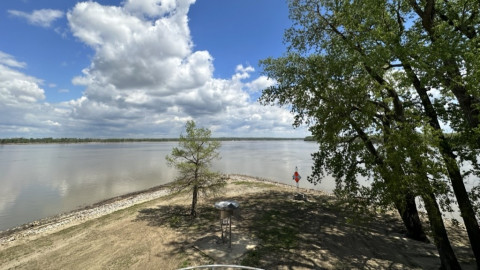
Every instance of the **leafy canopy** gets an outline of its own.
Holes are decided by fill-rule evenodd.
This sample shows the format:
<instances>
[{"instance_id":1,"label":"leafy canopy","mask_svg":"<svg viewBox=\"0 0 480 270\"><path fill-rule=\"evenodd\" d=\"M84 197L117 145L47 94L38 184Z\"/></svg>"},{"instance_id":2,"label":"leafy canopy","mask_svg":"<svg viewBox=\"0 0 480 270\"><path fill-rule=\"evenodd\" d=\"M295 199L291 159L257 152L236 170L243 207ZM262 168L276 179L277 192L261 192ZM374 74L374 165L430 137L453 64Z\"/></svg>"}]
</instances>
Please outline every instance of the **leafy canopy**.
<instances>
[{"instance_id":1,"label":"leafy canopy","mask_svg":"<svg viewBox=\"0 0 480 270\"><path fill-rule=\"evenodd\" d=\"M194 121L188 121L186 124L186 134L180 134L178 147L173 148L171 154L165 157L169 165L174 167L179 171L179 175L172 184L171 188L176 191L186 190L196 190L205 195L211 192L216 192L219 188L223 186L224 182L218 173L210 171L212 161L220 158L218 150L222 144L218 141L211 139L211 130L204 128L197 128Z\"/></svg>"}]
</instances>

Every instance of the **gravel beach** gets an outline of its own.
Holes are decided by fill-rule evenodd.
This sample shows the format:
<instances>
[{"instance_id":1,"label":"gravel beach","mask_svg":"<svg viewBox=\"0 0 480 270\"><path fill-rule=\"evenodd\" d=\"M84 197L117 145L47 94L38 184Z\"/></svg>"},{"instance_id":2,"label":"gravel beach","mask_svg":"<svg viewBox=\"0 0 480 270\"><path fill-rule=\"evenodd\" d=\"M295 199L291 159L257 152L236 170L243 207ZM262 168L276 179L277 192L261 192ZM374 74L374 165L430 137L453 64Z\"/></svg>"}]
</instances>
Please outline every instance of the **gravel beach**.
<instances>
[{"instance_id":1,"label":"gravel beach","mask_svg":"<svg viewBox=\"0 0 480 270\"><path fill-rule=\"evenodd\" d=\"M141 191L120 196L102 201L87 207L51 217L49 217L26 224L4 231L0 231L0 245L4 245L10 242L31 237L52 233L77 224L106 215L114 212L137 204L156 199L169 193L165 186L160 186Z\"/></svg>"}]
</instances>

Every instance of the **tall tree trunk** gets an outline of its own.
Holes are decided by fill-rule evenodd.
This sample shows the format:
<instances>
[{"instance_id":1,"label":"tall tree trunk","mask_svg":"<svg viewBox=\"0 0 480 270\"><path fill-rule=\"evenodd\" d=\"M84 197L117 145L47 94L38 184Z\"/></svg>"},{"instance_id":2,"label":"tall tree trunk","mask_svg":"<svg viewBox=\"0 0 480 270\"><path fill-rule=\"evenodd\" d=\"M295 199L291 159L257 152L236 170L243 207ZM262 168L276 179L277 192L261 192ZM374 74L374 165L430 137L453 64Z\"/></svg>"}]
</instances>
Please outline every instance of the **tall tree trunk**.
<instances>
[{"instance_id":1,"label":"tall tree trunk","mask_svg":"<svg viewBox=\"0 0 480 270\"><path fill-rule=\"evenodd\" d=\"M442 215L433 193L429 192L428 194L423 194L422 198L424 202L430 224L433 234L434 242L436 246L439 253L442 267L442 269L461 269L460 265L450 244L446 230L443 222Z\"/></svg>"},{"instance_id":2,"label":"tall tree trunk","mask_svg":"<svg viewBox=\"0 0 480 270\"><path fill-rule=\"evenodd\" d=\"M407 230L406 234L409 238L420 241L424 242L428 242L428 238L427 238L420 220L419 217L415 200L415 196L410 192L406 192L404 198L403 202L397 200L394 202L395 206L398 211Z\"/></svg>"},{"instance_id":3,"label":"tall tree trunk","mask_svg":"<svg viewBox=\"0 0 480 270\"><path fill-rule=\"evenodd\" d=\"M443 269L461 269L455 254L452 249L443 224L443 220L440 211L438 214L435 210L438 206L435 200L435 205L432 201L427 209L427 211L434 235L435 240L435 244L439 253L442 266ZM397 121L401 122L405 121L403 105L396 92L394 89L385 84L385 80L373 71L372 69L368 68L367 70L374 79L380 84L385 86L388 90L390 97L394 99L395 113L395 117ZM431 198L435 198L433 192L429 190L424 200ZM402 172L402 168L395 168L394 170L398 172ZM425 185L429 186L430 182L426 182ZM435 229L432 227L435 226Z\"/></svg>"},{"instance_id":4,"label":"tall tree trunk","mask_svg":"<svg viewBox=\"0 0 480 270\"><path fill-rule=\"evenodd\" d=\"M428 239L425 233L419 217L415 200L415 196L409 191L405 190L405 195L402 199L394 198L394 204L401 217L405 227L407 231L407 236L415 240L426 242ZM356 131L364 143L366 147L375 160L375 162L383 171L385 167L385 163L382 158L378 153L373 143L365 132L350 118L350 123ZM382 177L386 183L393 181L389 177L382 173Z\"/></svg>"},{"instance_id":5,"label":"tall tree trunk","mask_svg":"<svg viewBox=\"0 0 480 270\"><path fill-rule=\"evenodd\" d=\"M197 216L196 205L197 207L198 193L198 186L195 184L193 188L193 193L192 200L191 211L190 215L195 218Z\"/></svg>"},{"instance_id":6,"label":"tall tree trunk","mask_svg":"<svg viewBox=\"0 0 480 270\"><path fill-rule=\"evenodd\" d=\"M474 255L476 259L478 269L480 269L480 228L476 218L475 212L473 208L463 181L463 178L451 147L444 135L442 130L435 110L428 96L427 91L421 84L410 65L403 63L404 67L407 73L412 80L414 86L422 102L426 114L429 118L429 125L438 132L440 141L439 149L447 169L449 177L451 181L452 187L459 206L461 215L463 219Z\"/></svg>"},{"instance_id":7,"label":"tall tree trunk","mask_svg":"<svg viewBox=\"0 0 480 270\"><path fill-rule=\"evenodd\" d=\"M451 180L453 190L459 206L461 215L463 219L474 255L477 263L477 268L480 269L480 228L476 219L475 211L474 211L466 189L463 180L460 170L455 159L455 157L448 143L442 141L442 152L447 168L449 176Z\"/></svg>"},{"instance_id":8,"label":"tall tree trunk","mask_svg":"<svg viewBox=\"0 0 480 270\"><path fill-rule=\"evenodd\" d=\"M373 68L365 63L363 63L364 68L375 81L380 85L384 86L387 91L389 96L393 99L394 110L395 114L395 119L400 122L404 122L405 121L403 105L396 92L392 87L388 85L382 76L376 73ZM427 0L425 4L425 11L422 11L417 4L415 0L409 0L411 5L413 6L415 10L423 19L422 23L429 34L431 34L430 30L432 30L431 20L434 15L434 0ZM436 245L441 257L444 256L441 259L443 266L445 261L446 263L445 268L449 265L456 266L458 262L455 255L452 250L445 249L445 247ZM368 57L363 50L363 48L358 44L353 44L349 42L347 37L325 18L319 15L323 20L327 22L331 29L351 46L355 50L365 57ZM478 245L480 245L480 241L478 241ZM477 266L479 261L477 258ZM452 181L452 187L453 185L453 179ZM432 192L433 197L435 197ZM453 260L453 262L449 261ZM473 243L472 248L473 250Z\"/></svg>"}]
</instances>

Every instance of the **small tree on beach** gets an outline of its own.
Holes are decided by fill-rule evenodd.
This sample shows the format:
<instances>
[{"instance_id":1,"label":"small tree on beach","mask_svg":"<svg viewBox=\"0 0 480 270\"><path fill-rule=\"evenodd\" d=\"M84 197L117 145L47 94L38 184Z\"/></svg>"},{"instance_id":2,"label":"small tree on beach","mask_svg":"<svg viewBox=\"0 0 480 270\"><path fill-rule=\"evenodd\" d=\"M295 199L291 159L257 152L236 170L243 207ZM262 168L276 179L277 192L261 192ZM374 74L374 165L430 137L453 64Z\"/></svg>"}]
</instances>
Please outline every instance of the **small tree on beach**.
<instances>
[{"instance_id":1,"label":"small tree on beach","mask_svg":"<svg viewBox=\"0 0 480 270\"><path fill-rule=\"evenodd\" d=\"M212 161L220 158L218 150L221 145L219 141L211 140L211 130L204 128L197 128L194 121L188 121L185 126L186 130L186 135L180 134L179 147L174 147L170 155L165 156L169 166L173 166L179 171L179 175L170 186L173 191L192 190L192 202L190 214L193 218L197 216L196 208L199 194L206 195L217 192L220 188L224 186L225 182L221 177L219 173L210 171L210 166Z\"/></svg>"}]
</instances>

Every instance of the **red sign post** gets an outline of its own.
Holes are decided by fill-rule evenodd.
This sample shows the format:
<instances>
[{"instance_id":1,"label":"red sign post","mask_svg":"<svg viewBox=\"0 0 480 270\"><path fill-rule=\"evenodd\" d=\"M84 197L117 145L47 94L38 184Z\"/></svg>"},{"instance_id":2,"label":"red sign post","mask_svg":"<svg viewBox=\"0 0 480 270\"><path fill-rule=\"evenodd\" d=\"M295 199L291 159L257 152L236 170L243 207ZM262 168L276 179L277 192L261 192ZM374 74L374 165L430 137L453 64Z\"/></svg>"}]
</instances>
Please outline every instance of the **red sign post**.
<instances>
[{"instance_id":1,"label":"red sign post","mask_svg":"<svg viewBox=\"0 0 480 270\"><path fill-rule=\"evenodd\" d=\"M301 178L300 174L298 173L298 169L296 166L292 179L295 180L297 189L299 188L299 182Z\"/></svg>"}]
</instances>

